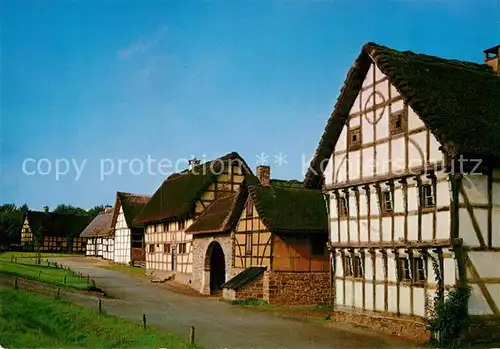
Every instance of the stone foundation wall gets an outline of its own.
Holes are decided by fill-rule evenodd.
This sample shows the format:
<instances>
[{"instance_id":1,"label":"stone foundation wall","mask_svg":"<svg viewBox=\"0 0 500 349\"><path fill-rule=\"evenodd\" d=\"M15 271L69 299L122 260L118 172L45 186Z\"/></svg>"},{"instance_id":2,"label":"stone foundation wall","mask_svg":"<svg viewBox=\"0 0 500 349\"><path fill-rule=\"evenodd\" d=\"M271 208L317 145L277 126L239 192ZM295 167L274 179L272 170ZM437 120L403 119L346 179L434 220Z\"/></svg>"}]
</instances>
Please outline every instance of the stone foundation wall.
<instances>
[{"instance_id":1,"label":"stone foundation wall","mask_svg":"<svg viewBox=\"0 0 500 349\"><path fill-rule=\"evenodd\" d=\"M330 281L330 272L288 272L272 271L270 272L265 272L264 283L266 286L263 292L265 296L264 299L271 304L296 305L325 305L329 303Z\"/></svg>"},{"instance_id":2,"label":"stone foundation wall","mask_svg":"<svg viewBox=\"0 0 500 349\"><path fill-rule=\"evenodd\" d=\"M422 320L411 319L403 317L399 318L396 318L388 316L378 316L374 314L369 314L339 310L332 313L332 320L340 322L347 322L367 327L373 330L408 339L421 343L427 342L430 338L430 334L427 328L426 323Z\"/></svg>"},{"instance_id":3,"label":"stone foundation wall","mask_svg":"<svg viewBox=\"0 0 500 349\"><path fill-rule=\"evenodd\" d=\"M485 342L496 341L500 340L500 316L495 318L471 319L467 333L463 333L463 340L467 342Z\"/></svg>"},{"instance_id":4,"label":"stone foundation wall","mask_svg":"<svg viewBox=\"0 0 500 349\"><path fill-rule=\"evenodd\" d=\"M226 282L235 275L238 274L233 271L233 240L229 234L225 235L208 236L204 235L194 235L193 240L193 269L191 286L196 290L203 294L210 294L210 270L207 268L206 261L209 244L216 240L221 246L224 253L226 272Z\"/></svg>"},{"instance_id":5,"label":"stone foundation wall","mask_svg":"<svg viewBox=\"0 0 500 349\"><path fill-rule=\"evenodd\" d=\"M236 300L259 299L263 299L263 274L255 279L248 283L238 288L234 293L232 300Z\"/></svg>"}]
</instances>

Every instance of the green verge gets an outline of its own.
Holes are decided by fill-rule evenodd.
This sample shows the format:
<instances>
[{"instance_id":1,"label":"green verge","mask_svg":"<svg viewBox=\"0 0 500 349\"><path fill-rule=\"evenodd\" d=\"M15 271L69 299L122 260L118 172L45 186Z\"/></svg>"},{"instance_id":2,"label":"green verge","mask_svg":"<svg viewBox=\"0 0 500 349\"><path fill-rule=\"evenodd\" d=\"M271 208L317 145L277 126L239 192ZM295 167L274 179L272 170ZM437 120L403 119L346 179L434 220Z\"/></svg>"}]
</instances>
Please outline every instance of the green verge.
<instances>
[{"instance_id":1,"label":"green verge","mask_svg":"<svg viewBox=\"0 0 500 349\"><path fill-rule=\"evenodd\" d=\"M119 264L108 264L106 265L99 265L98 267L104 269L117 271L121 273L140 277L146 277L145 270L145 269L140 268L127 265Z\"/></svg>"},{"instance_id":2,"label":"green verge","mask_svg":"<svg viewBox=\"0 0 500 349\"><path fill-rule=\"evenodd\" d=\"M171 349L182 348L199 348L172 334L149 327L145 329L140 324L124 319L90 310L70 303L66 301L57 301L51 298L28 292L0 288L0 345L7 348L167 348Z\"/></svg>"},{"instance_id":3,"label":"green verge","mask_svg":"<svg viewBox=\"0 0 500 349\"><path fill-rule=\"evenodd\" d=\"M36 264L36 258L15 254L18 257L16 262L12 262L11 259L12 254L8 253L4 254L0 254L0 274L15 276L38 281L45 283L63 287L69 287L81 290L90 290L92 287L88 284L86 279L75 276L69 271L67 269L55 268L54 265L48 266L44 258L51 257L43 254L41 264Z\"/></svg>"}]
</instances>

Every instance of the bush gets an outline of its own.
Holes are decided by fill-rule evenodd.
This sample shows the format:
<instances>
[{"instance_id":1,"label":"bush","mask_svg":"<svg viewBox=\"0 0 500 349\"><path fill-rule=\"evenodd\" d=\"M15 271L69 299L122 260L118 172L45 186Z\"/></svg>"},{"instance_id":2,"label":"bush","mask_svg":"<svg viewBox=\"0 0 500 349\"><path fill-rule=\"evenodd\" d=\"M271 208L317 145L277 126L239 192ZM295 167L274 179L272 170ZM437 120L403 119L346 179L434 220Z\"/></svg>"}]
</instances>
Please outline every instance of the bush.
<instances>
[{"instance_id":1,"label":"bush","mask_svg":"<svg viewBox=\"0 0 500 349\"><path fill-rule=\"evenodd\" d=\"M429 329L434 336L434 340L440 344L449 345L455 344L460 335L462 330L467 327L469 319L468 316L468 300L471 293L471 289L469 286L459 285L458 287L451 290L447 295L444 300L436 298L434 306L429 322Z\"/></svg>"}]
</instances>

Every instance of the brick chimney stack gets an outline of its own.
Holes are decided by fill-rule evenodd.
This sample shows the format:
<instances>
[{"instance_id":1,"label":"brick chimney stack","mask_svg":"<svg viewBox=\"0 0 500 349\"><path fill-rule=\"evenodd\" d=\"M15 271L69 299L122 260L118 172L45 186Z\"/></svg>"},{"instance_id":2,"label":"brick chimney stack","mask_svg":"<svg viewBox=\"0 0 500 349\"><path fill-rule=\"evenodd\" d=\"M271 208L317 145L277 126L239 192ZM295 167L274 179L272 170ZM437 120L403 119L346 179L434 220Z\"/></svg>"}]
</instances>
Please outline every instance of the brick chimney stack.
<instances>
[{"instance_id":1,"label":"brick chimney stack","mask_svg":"<svg viewBox=\"0 0 500 349\"><path fill-rule=\"evenodd\" d=\"M498 45L483 51L484 53L484 58L485 64L489 65L495 72L500 73L500 45Z\"/></svg>"},{"instance_id":2,"label":"brick chimney stack","mask_svg":"<svg viewBox=\"0 0 500 349\"><path fill-rule=\"evenodd\" d=\"M43 206L43 208L42 209L44 213L48 213L49 211L49 207L47 206Z\"/></svg>"},{"instance_id":3,"label":"brick chimney stack","mask_svg":"<svg viewBox=\"0 0 500 349\"><path fill-rule=\"evenodd\" d=\"M199 160L195 158L188 160L188 167L189 171L193 170L194 166L196 166L200 164L200 160Z\"/></svg>"},{"instance_id":4,"label":"brick chimney stack","mask_svg":"<svg viewBox=\"0 0 500 349\"><path fill-rule=\"evenodd\" d=\"M270 166L264 166L260 165L262 166L257 166L256 171L256 175L259 180L261 184L261 185L268 186L270 185Z\"/></svg>"}]
</instances>

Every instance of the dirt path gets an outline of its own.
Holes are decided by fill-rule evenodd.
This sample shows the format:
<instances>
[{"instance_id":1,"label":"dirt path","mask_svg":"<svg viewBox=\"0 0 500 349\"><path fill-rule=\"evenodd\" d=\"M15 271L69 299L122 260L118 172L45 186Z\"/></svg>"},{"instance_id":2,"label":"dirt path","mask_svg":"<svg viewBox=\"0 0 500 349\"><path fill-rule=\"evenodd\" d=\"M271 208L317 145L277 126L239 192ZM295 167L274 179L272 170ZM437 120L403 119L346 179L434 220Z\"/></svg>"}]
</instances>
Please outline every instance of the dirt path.
<instances>
[{"instance_id":1,"label":"dirt path","mask_svg":"<svg viewBox=\"0 0 500 349\"><path fill-rule=\"evenodd\" d=\"M80 258L57 258L65 265L70 266L73 270L89 274L96 282L111 298L102 300L102 307L108 313L136 320L142 322L142 314L146 314L148 324L176 333L187 338L189 334L190 326L196 326L196 342L206 348L225 348L229 349L244 348L263 348L267 349L284 348L394 348L411 347L410 343L391 337L377 334L345 325L329 323L316 323L306 322L302 319L287 318L268 312L235 306L212 298L187 295L169 291L162 285L152 284L145 279L98 267L96 261ZM76 303L97 308L97 297L80 296L73 299Z\"/></svg>"}]
</instances>

